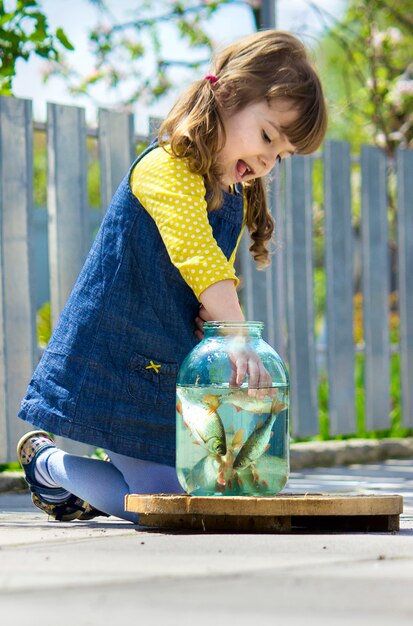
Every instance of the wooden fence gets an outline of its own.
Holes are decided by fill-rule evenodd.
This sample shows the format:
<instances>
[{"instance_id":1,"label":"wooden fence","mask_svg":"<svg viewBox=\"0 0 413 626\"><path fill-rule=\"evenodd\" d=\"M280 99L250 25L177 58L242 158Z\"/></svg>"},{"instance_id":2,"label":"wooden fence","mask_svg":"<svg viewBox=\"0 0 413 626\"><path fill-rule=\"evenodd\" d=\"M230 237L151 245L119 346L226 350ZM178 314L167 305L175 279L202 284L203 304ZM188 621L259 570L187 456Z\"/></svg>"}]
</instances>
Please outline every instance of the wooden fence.
<instances>
[{"instance_id":1,"label":"wooden fence","mask_svg":"<svg viewBox=\"0 0 413 626\"><path fill-rule=\"evenodd\" d=\"M327 141L321 156L290 158L270 184L270 198L277 224L278 247L269 270L258 273L249 258L247 237L243 241L239 262L243 286L240 293L248 319L264 320L268 340L286 360L290 369L292 430L294 437L304 437L319 434L318 385L321 365L317 355L325 353L328 384L328 406L331 435L356 433L355 408L355 352L363 349L365 357L365 421L367 430L386 429L390 422L390 352L395 349L400 355L403 425L411 429L413 424L413 151L399 151L393 169L397 174L390 178L385 155L374 147L366 146L355 164L347 143ZM54 323L82 266L91 241L92 231L87 196L87 137L97 140L99 152L101 208L103 212L134 156L136 142L149 140L133 133L132 115L100 110L97 130L87 130L83 108L48 104L46 127L33 123L31 101L1 97L0 102L0 416L0 463L15 460L15 443L28 426L15 417L39 355L36 331L36 278L33 187L33 132L47 132L47 233L51 304ZM326 277L325 347L316 339L313 278L313 215L314 211L313 190L324 218L325 273ZM397 232L399 342L391 346L389 332L389 260L388 181L396 179L397 183ZM360 203L364 344L356 346L353 339L354 251L354 202ZM359 197L352 190L354 167L358 168L361 185Z\"/></svg>"}]
</instances>

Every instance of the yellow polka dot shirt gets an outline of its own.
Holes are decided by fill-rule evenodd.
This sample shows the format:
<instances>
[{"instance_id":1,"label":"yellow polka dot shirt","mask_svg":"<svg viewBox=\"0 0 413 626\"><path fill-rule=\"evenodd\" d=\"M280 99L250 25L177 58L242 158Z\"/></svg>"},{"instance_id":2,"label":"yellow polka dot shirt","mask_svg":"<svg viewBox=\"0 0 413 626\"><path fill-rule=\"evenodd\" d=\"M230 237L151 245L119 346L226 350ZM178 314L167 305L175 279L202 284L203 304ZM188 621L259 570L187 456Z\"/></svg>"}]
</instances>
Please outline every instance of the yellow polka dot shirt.
<instances>
[{"instance_id":1,"label":"yellow polka dot shirt","mask_svg":"<svg viewBox=\"0 0 413 626\"><path fill-rule=\"evenodd\" d=\"M206 288L219 281L231 278L237 286L238 280L235 274L234 263L236 253L242 233L242 229L235 248L228 261L213 236L212 229L208 221L205 184L202 176L191 172L185 159L174 158L161 147L157 147L150 152L134 167L131 178L131 187L134 194L152 217L158 228L172 263L177 267L183 278L198 298ZM244 223L245 221L245 200L244 202Z\"/></svg>"}]
</instances>

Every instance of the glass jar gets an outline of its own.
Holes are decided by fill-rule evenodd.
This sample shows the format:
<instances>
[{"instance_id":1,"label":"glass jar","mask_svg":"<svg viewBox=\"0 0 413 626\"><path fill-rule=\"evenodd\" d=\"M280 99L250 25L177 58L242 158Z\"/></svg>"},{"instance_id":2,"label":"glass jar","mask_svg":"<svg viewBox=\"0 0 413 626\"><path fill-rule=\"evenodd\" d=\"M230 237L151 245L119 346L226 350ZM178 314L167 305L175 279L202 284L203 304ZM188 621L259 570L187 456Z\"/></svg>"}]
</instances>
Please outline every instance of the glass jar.
<instances>
[{"instance_id":1,"label":"glass jar","mask_svg":"<svg viewBox=\"0 0 413 626\"><path fill-rule=\"evenodd\" d=\"M285 485L289 474L289 390L288 375L282 359L262 338L263 322L204 322L204 338L186 357L180 368L177 379L176 434L177 440L176 465L179 482L187 493L193 495L246 496L269 496L277 494ZM258 371L262 372L258 383L253 376ZM245 378L241 381L247 366ZM240 378L235 377L237 370Z\"/></svg>"}]
</instances>

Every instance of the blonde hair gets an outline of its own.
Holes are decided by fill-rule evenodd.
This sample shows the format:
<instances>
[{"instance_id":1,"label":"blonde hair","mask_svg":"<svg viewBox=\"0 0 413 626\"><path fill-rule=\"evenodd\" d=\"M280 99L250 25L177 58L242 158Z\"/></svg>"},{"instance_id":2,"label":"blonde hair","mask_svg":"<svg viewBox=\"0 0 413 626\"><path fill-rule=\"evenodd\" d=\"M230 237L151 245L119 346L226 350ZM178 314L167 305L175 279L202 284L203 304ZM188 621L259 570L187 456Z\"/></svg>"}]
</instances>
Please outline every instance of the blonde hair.
<instances>
[{"instance_id":1,"label":"blonde hair","mask_svg":"<svg viewBox=\"0 0 413 626\"><path fill-rule=\"evenodd\" d=\"M324 137L327 125L327 112L320 81L308 58L304 45L290 33L272 30L266 30L251 35L226 47L215 58L212 71L218 80L214 83L203 78L195 82L180 97L161 126L159 132L159 144L168 149L176 158L187 158L190 170L203 176L206 182L208 210L216 210L221 206L223 199L217 161L217 156L226 143L224 123L220 114L220 108L233 115L248 105L265 100L269 102L276 98L287 98L299 113L296 120L281 130L299 154L309 154L318 148ZM246 224L252 240L250 250L259 267L264 267L270 263L268 247L274 228L274 221L267 206L265 190L262 179L258 178L244 184L247 201Z\"/></svg>"}]
</instances>

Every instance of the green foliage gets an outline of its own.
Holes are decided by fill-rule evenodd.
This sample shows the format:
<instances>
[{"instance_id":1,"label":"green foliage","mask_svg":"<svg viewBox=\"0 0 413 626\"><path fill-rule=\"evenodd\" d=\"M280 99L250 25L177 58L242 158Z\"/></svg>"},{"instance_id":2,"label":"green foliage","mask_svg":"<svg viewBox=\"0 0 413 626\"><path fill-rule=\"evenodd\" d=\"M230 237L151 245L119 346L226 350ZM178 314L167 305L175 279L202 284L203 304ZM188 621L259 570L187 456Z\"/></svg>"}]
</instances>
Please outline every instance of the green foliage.
<instances>
[{"instance_id":1,"label":"green foliage","mask_svg":"<svg viewBox=\"0 0 413 626\"><path fill-rule=\"evenodd\" d=\"M326 277L324 267L315 267L314 271L313 280L314 299L315 321L315 327L316 335L318 335L325 319L326 301Z\"/></svg>"},{"instance_id":2,"label":"green foliage","mask_svg":"<svg viewBox=\"0 0 413 626\"><path fill-rule=\"evenodd\" d=\"M98 147L96 139L88 137L87 142L88 168L88 203L91 208L100 210L101 206L100 191L100 165L98 153Z\"/></svg>"},{"instance_id":3,"label":"green foliage","mask_svg":"<svg viewBox=\"0 0 413 626\"><path fill-rule=\"evenodd\" d=\"M4 1L0 1L0 95L11 95L13 82L16 72L16 64L19 59L27 61L32 54L57 62L60 58L59 46L72 51L73 47L62 29L58 28L55 34L50 31L46 17L40 9L39 3L34 0L17 0L15 8L6 12Z\"/></svg>"},{"instance_id":4,"label":"green foliage","mask_svg":"<svg viewBox=\"0 0 413 626\"><path fill-rule=\"evenodd\" d=\"M391 404L389 429L367 431L365 423L365 389L364 384L365 356L361 352L355 355L355 415L356 421L354 434L331 436L329 428L329 411L328 406L329 388L327 374L324 370L320 374L318 386L319 422L320 434L315 437L304 439L295 439L301 441L310 440L343 440L355 437L371 438L378 439L389 437L406 437L412 435L412 430L404 427L402 422L400 376L400 356L397 352L390 357L390 392Z\"/></svg>"},{"instance_id":5,"label":"green foliage","mask_svg":"<svg viewBox=\"0 0 413 626\"><path fill-rule=\"evenodd\" d=\"M51 311L50 302L46 302L37 312L37 333L38 345L41 349L45 349L49 340L51 336L52 328L51 315Z\"/></svg>"},{"instance_id":6,"label":"green foliage","mask_svg":"<svg viewBox=\"0 0 413 626\"><path fill-rule=\"evenodd\" d=\"M46 206L47 173L46 135L46 132L35 132L34 135L33 166L33 178L34 200L35 206L42 207Z\"/></svg>"},{"instance_id":7,"label":"green foliage","mask_svg":"<svg viewBox=\"0 0 413 626\"><path fill-rule=\"evenodd\" d=\"M104 2L93 2L99 10L99 21L89 33L90 48L95 59L95 67L87 76L76 70L64 59L51 60L46 77L55 76L65 79L72 94L81 94L93 99L96 87L103 86L110 91L115 91L118 102L128 107L140 99L150 103L166 94L173 86L172 69L178 67L185 69L193 76L194 70L199 73L201 66L206 65L210 59L213 43L203 28L203 21L215 13L222 5L230 3L232 0L219 0L203 2L196 0L189 0L185 2L162 0L158 2L141 2L139 8L139 17L123 22L116 20ZM173 25L180 37L194 52L189 55L191 59L176 59L171 49L165 49L163 33L166 26ZM64 38L59 31L59 39L63 44Z\"/></svg>"},{"instance_id":8,"label":"green foliage","mask_svg":"<svg viewBox=\"0 0 413 626\"><path fill-rule=\"evenodd\" d=\"M413 147L413 66L411 58L411 51L413 44L413 24L411 0L401 0L396 6L388 0L350 0L346 14L342 20L335 23L330 19L330 29L318 51L318 64L321 68L324 86L331 104L330 125L330 135L351 142L356 149L364 142L372 142L386 150L392 157L397 147Z\"/></svg>"},{"instance_id":9,"label":"green foliage","mask_svg":"<svg viewBox=\"0 0 413 626\"><path fill-rule=\"evenodd\" d=\"M11 462L13 463L5 464L0 464L0 472L9 471L21 471L23 474L23 470L18 462Z\"/></svg>"}]
</instances>

